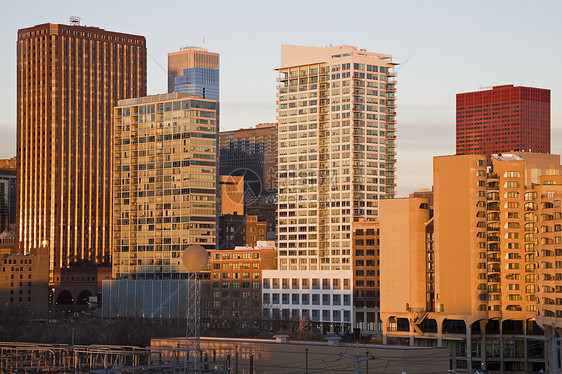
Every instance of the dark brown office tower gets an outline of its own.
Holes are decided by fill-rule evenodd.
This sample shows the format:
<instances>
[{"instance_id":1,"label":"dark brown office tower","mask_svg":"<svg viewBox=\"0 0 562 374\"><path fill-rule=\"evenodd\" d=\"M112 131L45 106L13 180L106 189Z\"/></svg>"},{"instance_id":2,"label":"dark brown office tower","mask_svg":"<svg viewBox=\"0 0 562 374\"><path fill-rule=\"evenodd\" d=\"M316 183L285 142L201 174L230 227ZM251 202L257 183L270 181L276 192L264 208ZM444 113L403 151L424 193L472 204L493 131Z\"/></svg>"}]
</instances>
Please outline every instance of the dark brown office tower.
<instances>
[{"instance_id":1,"label":"dark brown office tower","mask_svg":"<svg viewBox=\"0 0 562 374\"><path fill-rule=\"evenodd\" d=\"M54 269L80 264L111 265L111 170L112 118L113 108L119 99L146 96L146 42L145 37L106 31L100 28L80 26L74 19L73 25L45 24L19 30L17 45L17 90L18 152L17 227L20 249L27 254L32 248L47 247L50 253L50 282L53 282Z\"/></svg>"}]
</instances>

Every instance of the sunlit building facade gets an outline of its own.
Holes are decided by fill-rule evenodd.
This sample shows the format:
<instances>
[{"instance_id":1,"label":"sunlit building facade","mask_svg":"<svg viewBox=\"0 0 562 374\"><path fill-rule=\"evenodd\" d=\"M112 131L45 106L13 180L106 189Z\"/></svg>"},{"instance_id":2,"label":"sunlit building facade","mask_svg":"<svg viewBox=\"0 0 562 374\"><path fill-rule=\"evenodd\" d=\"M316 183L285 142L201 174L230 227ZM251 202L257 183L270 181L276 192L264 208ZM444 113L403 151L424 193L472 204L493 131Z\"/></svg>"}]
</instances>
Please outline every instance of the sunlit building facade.
<instances>
[{"instance_id":1,"label":"sunlit building facade","mask_svg":"<svg viewBox=\"0 0 562 374\"><path fill-rule=\"evenodd\" d=\"M43 24L18 30L17 51L17 144L18 156L17 217L17 236L22 252L28 253L35 248L48 248L50 253L50 281L53 282L54 267L66 267L81 263L86 263L109 266L111 262L111 168L112 120L113 108L119 99L146 95L146 42L143 36L106 31L100 28L75 25Z\"/></svg>"},{"instance_id":2,"label":"sunlit building facade","mask_svg":"<svg viewBox=\"0 0 562 374\"><path fill-rule=\"evenodd\" d=\"M314 47L282 45L278 83L278 184L279 188L278 221L279 274L271 274L270 285L274 287L274 281L288 282L291 286L290 304L285 307L283 298L277 303L271 298L272 313L288 310L299 318L321 323L324 329L349 330L352 324L352 244L353 226L355 222L377 219L379 200L391 198L395 196L395 93L394 64L390 55L373 53L350 46ZM316 289L320 290L307 305L301 300ZM322 302L314 306L314 297L320 297Z\"/></svg>"},{"instance_id":3,"label":"sunlit building facade","mask_svg":"<svg viewBox=\"0 0 562 374\"><path fill-rule=\"evenodd\" d=\"M114 232L113 278L163 279L184 277L185 271L181 264L181 254L189 245L198 244L209 250L215 249L216 240L217 198L217 102L177 93L173 93L133 99L121 100L115 109L114 174L113 228Z\"/></svg>"},{"instance_id":4,"label":"sunlit building facade","mask_svg":"<svg viewBox=\"0 0 562 374\"><path fill-rule=\"evenodd\" d=\"M562 169L559 155L520 152L492 156L492 166L488 168L485 154L434 157L434 210L429 209L430 199L424 197L386 201L381 205L381 290L381 315L385 337L409 338L412 345L450 346L453 354L452 369L458 372L471 372L476 369L528 372L540 370L549 358L543 342L532 339L532 335L550 335L552 323L558 329L562 328L556 316L561 316L562 272ZM530 339L524 339L521 335L531 335Z\"/></svg>"}]
</instances>

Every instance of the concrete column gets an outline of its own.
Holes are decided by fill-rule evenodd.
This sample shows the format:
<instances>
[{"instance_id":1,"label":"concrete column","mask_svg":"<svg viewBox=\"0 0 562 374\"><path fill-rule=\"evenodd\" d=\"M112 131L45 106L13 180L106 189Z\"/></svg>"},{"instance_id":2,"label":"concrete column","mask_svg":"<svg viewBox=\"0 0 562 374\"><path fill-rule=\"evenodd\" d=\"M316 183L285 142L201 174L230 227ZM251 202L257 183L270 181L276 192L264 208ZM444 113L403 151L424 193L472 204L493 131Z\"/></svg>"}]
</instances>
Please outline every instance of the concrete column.
<instances>
[{"instance_id":1,"label":"concrete column","mask_svg":"<svg viewBox=\"0 0 562 374\"><path fill-rule=\"evenodd\" d=\"M503 329L503 320L501 319L499 319L499 323L500 339L500 345L499 343L500 349L500 362L501 368L503 371L504 365L504 348Z\"/></svg>"},{"instance_id":2,"label":"concrete column","mask_svg":"<svg viewBox=\"0 0 562 374\"><path fill-rule=\"evenodd\" d=\"M414 342L415 340L414 336L415 332L413 328L413 325L410 321L409 323L409 331L410 337L409 335L410 342L410 346L414 346Z\"/></svg>"},{"instance_id":3,"label":"concrete column","mask_svg":"<svg viewBox=\"0 0 562 374\"><path fill-rule=\"evenodd\" d=\"M443 318L436 318L437 326L437 334L438 336L437 347L443 347Z\"/></svg>"},{"instance_id":4,"label":"concrete column","mask_svg":"<svg viewBox=\"0 0 562 374\"><path fill-rule=\"evenodd\" d=\"M383 344L387 344L388 323L388 316L383 316L382 321L382 330Z\"/></svg>"},{"instance_id":5,"label":"concrete column","mask_svg":"<svg viewBox=\"0 0 562 374\"><path fill-rule=\"evenodd\" d=\"M472 345L472 324L468 321L465 320L466 330L466 351L467 363L468 373L472 373L472 353L471 349Z\"/></svg>"},{"instance_id":6,"label":"concrete column","mask_svg":"<svg viewBox=\"0 0 562 374\"><path fill-rule=\"evenodd\" d=\"M482 361L481 367L482 369L486 369L486 330L487 320L480 320L479 323L480 323L481 337L480 345L481 357L481 363Z\"/></svg>"},{"instance_id":7,"label":"concrete column","mask_svg":"<svg viewBox=\"0 0 562 374\"><path fill-rule=\"evenodd\" d=\"M528 366L527 347L527 341L529 341L529 339L523 339L523 348L525 351L523 357L525 357L525 371L529 371L530 370ZM527 321L525 318L523 321L523 335L527 335Z\"/></svg>"}]
</instances>

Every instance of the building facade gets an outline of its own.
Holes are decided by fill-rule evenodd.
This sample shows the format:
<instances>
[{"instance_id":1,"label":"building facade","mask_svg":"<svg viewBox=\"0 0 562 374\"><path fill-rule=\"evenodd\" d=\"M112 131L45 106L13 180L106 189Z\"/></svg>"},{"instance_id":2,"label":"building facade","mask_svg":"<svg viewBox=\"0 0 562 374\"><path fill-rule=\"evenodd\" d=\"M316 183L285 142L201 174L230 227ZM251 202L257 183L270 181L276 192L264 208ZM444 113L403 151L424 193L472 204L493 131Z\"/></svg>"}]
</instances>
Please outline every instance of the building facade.
<instances>
[{"instance_id":1,"label":"building facade","mask_svg":"<svg viewBox=\"0 0 562 374\"><path fill-rule=\"evenodd\" d=\"M352 324L352 247L353 225L357 222L377 219L379 200L395 197L395 93L394 64L390 55L373 53L350 46L326 47L322 48L282 45L279 71L278 100L279 139L278 158L278 183L279 187L278 218L279 274L272 275L270 282L273 288L274 279L292 282L305 297L309 291L306 287L322 289L322 303L315 307L302 303L283 307L284 302L271 302L273 309L296 309L300 317L320 321L325 328L349 328Z\"/></svg>"},{"instance_id":2,"label":"building facade","mask_svg":"<svg viewBox=\"0 0 562 374\"><path fill-rule=\"evenodd\" d=\"M258 329L262 328L263 311L262 306L262 270L275 269L277 265L275 248L261 245L266 243L259 243L255 248L249 247L233 249L210 251L210 280L209 295L202 298L201 315L201 321L202 327L211 328L243 329Z\"/></svg>"},{"instance_id":3,"label":"building facade","mask_svg":"<svg viewBox=\"0 0 562 374\"><path fill-rule=\"evenodd\" d=\"M43 24L18 30L17 53L17 144L18 149L17 230L21 250L26 253L35 248L44 247L49 248L51 283L55 267L66 267L83 262L109 266L111 262L111 170L112 118L113 108L119 99L146 95L146 39L141 36L106 31L100 28L57 24Z\"/></svg>"},{"instance_id":4,"label":"building facade","mask_svg":"<svg viewBox=\"0 0 562 374\"><path fill-rule=\"evenodd\" d=\"M541 153L550 153L551 141L550 136L550 90L529 87L506 85L486 90L457 94L456 99L456 154L485 154L490 161L490 154L515 151L525 151Z\"/></svg>"},{"instance_id":5,"label":"building facade","mask_svg":"<svg viewBox=\"0 0 562 374\"><path fill-rule=\"evenodd\" d=\"M278 145L277 128L277 123L264 123L259 124L252 128L242 129L231 131L222 131L220 134L220 167L221 175L237 175L244 176L247 186L252 194L256 197L265 192L277 189L277 149Z\"/></svg>"},{"instance_id":6,"label":"building facade","mask_svg":"<svg viewBox=\"0 0 562 374\"><path fill-rule=\"evenodd\" d=\"M17 199L16 187L17 185L17 175L16 158L8 160L0 160L6 162L0 162L0 236L6 231L6 236L11 236L14 234L16 221Z\"/></svg>"},{"instance_id":7,"label":"building facade","mask_svg":"<svg viewBox=\"0 0 562 374\"><path fill-rule=\"evenodd\" d=\"M218 249L225 250L232 249L237 246L255 247L258 241L267 241L267 225L265 221L259 221L257 216L249 215L244 215L229 214L219 216L219 242Z\"/></svg>"},{"instance_id":8,"label":"building facade","mask_svg":"<svg viewBox=\"0 0 562 374\"><path fill-rule=\"evenodd\" d=\"M363 332L381 332L380 315L380 273L379 266L380 230L378 221L366 221L353 224L353 238L352 251L353 259L352 263L353 267L353 285L354 327Z\"/></svg>"},{"instance_id":9,"label":"building facade","mask_svg":"<svg viewBox=\"0 0 562 374\"><path fill-rule=\"evenodd\" d=\"M381 315L385 337L408 337L412 345L450 346L452 351L452 369L461 372L483 369L508 372L528 372L541 370L550 359L545 343L532 337L552 335L552 325L558 330L562 327L555 316L562 315L558 307L562 263L558 258L562 253L562 184L560 156L535 153L519 152L492 156L492 166L487 168L486 155L443 156L434 158L434 211L428 210L429 198L411 198L384 202L381 209L381 286L386 292L381 293Z\"/></svg>"},{"instance_id":10,"label":"building facade","mask_svg":"<svg viewBox=\"0 0 562 374\"><path fill-rule=\"evenodd\" d=\"M276 123L257 124L254 128L241 129L233 131L221 131L220 136L220 171L222 175L240 176L244 178L244 201L246 214L254 215L267 222L268 239L275 238L276 233L277 207L277 154L278 140Z\"/></svg>"},{"instance_id":11,"label":"building facade","mask_svg":"<svg viewBox=\"0 0 562 374\"><path fill-rule=\"evenodd\" d=\"M181 264L180 255L189 245L198 244L209 250L215 249L216 241L217 209L216 199L217 195L217 102L177 93L173 93L133 99L121 100L115 109L114 132L114 151L113 250L113 278L164 279L186 277L186 273Z\"/></svg>"},{"instance_id":12,"label":"building facade","mask_svg":"<svg viewBox=\"0 0 562 374\"><path fill-rule=\"evenodd\" d=\"M0 257L0 261L2 261L2 267L0 275L0 308L10 313L23 313L31 318L45 318L48 316L49 280L49 257L46 251L38 252L34 251L34 253L25 255L21 254L3 253Z\"/></svg>"},{"instance_id":13,"label":"building facade","mask_svg":"<svg viewBox=\"0 0 562 374\"><path fill-rule=\"evenodd\" d=\"M168 93L177 92L212 100L219 101L219 54L210 52L203 48L197 47L187 47L175 52L168 53Z\"/></svg>"},{"instance_id":14,"label":"building facade","mask_svg":"<svg viewBox=\"0 0 562 374\"><path fill-rule=\"evenodd\" d=\"M220 215L244 215L244 179L242 176L224 175L220 175Z\"/></svg>"}]
</instances>

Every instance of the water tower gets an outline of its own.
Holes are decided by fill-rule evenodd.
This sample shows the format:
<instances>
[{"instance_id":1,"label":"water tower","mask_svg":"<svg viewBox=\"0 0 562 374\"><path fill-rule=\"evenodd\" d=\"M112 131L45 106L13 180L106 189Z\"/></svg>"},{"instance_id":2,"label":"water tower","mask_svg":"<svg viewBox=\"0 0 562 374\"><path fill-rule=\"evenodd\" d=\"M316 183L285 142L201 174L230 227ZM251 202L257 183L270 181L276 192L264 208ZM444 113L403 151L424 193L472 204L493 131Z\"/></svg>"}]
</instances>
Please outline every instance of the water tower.
<instances>
[{"instance_id":1,"label":"water tower","mask_svg":"<svg viewBox=\"0 0 562 374\"><path fill-rule=\"evenodd\" d=\"M187 308L186 315L187 319L186 328L186 354L184 364L185 373L201 373L200 356L201 356L200 341L200 287L198 274L207 264L209 260L209 256L206 250L200 245L190 245L184 252L182 256L183 267L188 271L188 285Z\"/></svg>"}]
</instances>

